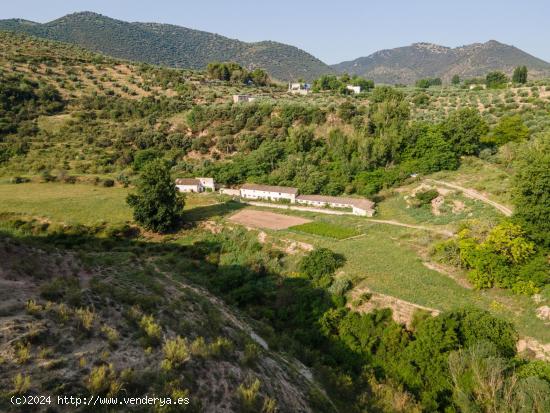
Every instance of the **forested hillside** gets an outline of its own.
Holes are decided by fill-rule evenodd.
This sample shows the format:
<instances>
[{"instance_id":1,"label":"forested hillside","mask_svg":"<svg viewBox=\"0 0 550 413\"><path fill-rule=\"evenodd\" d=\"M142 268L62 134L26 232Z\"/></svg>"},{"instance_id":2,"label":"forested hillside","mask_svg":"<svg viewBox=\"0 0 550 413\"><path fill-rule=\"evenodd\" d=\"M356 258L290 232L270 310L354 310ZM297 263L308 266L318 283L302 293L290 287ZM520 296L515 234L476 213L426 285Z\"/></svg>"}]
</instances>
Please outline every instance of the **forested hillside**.
<instances>
[{"instance_id":1,"label":"forested hillside","mask_svg":"<svg viewBox=\"0 0 550 413\"><path fill-rule=\"evenodd\" d=\"M337 71L360 75L378 82L394 84L396 83L411 84L420 79L427 78L440 78L449 83L453 76L457 75L464 79L479 77L490 71L499 70L511 75L516 66L526 65L535 77L546 77L550 75L550 64L515 47L492 40L485 43L479 43L453 48L427 43L416 43L410 46L378 51L368 56L358 58L354 60L333 65L332 68Z\"/></svg>"},{"instance_id":2,"label":"forested hillside","mask_svg":"<svg viewBox=\"0 0 550 413\"><path fill-rule=\"evenodd\" d=\"M275 78L281 80L311 79L331 70L327 65L304 51L292 46L270 41L247 43L215 34L167 24L145 23L130 23L89 12L84 12L68 15L48 23L42 24L17 19L0 21L0 29L11 30L49 39L73 43L97 52L101 52L114 57L133 60L139 62L191 69L205 69L208 63L215 61L234 61L250 69L261 68L266 70Z\"/></svg>"},{"instance_id":3,"label":"forested hillside","mask_svg":"<svg viewBox=\"0 0 550 413\"><path fill-rule=\"evenodd\" d=\"M0 411L20 411L10 403L11 397L42 394L110 397L158 395L189 400L184 406L145 407L140 411L243 412L546 412L550 410L550 273L549 258L550 81L526 79L471 89L467 84L403 87L379 86L365 80L363 92L353 95L345 86L348 80L327 75L316 80L314 92L302 96L236 64L211 65L207 71L173 69L107 57L67 44L14 33L0 33L0 350ZM248 183L294 186L302 193L367 198L376 202L376 215L371 218L332 208L293 209L285 202L253 204L238 197L213 192L181 194L175 191L175 178L211 177L229 189ZM276 229L264 224L268 216L303 222ZM75 411L69 406L38 406L36 411ZM234 219L242 211L261 218L254 222ZM233 102L235 93L256 98L251 102ZM121 411L141 410L124 406Z\"/></svg>"}]
</instances>

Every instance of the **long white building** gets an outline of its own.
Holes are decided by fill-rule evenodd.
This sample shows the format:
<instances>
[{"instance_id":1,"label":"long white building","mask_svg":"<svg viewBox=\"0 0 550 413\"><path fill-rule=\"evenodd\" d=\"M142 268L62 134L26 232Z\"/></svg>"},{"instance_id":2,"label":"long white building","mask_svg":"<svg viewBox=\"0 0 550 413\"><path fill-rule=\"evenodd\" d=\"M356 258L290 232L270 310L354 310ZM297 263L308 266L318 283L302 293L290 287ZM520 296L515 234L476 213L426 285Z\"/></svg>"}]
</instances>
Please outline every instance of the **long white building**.
<instances>
[{"instance_id":1,"label":"long white building","mask_svg":"<svg viewBox=\"0 0 550 413\"><path fill-rule=\"evenodd\" d=\"M309 205L317 207L347 208L351 208L353 213L357 215L373 217L375 211L374 206L375 206L374 202L364 198L339 197L319 195L300 195L295 198L297 203Z\"/></svg>"},{"instance_id":2,"label":"long white building","mask_svg":"<svg viewBox=\"0 0 550 413\"><path fill-rule=\"evenodd\" d=\"M257 184L244 184L240 189L240 194L242 198L255 199L263 199L275 201L283 200L287 200L291 203L295 203L298 192L297 188L278 186L263 185Z\"/></svg>"}]
</instances>

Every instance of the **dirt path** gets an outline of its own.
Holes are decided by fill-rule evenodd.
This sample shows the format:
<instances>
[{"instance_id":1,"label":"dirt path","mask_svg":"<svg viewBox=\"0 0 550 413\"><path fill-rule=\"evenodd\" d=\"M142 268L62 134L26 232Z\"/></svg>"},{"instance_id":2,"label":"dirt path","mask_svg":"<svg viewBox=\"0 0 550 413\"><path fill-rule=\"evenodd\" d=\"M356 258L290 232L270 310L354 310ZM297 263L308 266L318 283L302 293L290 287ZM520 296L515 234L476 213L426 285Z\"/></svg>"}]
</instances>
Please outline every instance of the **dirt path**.
<instances>
[{"instance_id":1,"label":"dirt path","mask_svg":"<svg viewBox=\"0 0 550 413\"><path fill-rule=\"evenodd\" d=\"M281 205L259 202L246 202L246 204L254 206L280 209L295 210L309 212L315 212L333 215L350 215L357 216L350 212L329 210L325 209L302 207L298 207L285 205ZM377 223L397 226L428 231L441 234L450 237L454 236L454 232L447 230L442 230L420 225L408 224L392 220L383 220L364 217L365 221Z\"/></svg>"},{"instance_id":2,"label":"dirt path","mask_svg":"<svg viewBox=\"0 0 550 413\"><path fill-rule=\"evenodd\" d=\"M475 190L470 188L466 188L453 183L431 179L427 179L427 181L440 185L459 190L463 192L465 196L475 199L479 200L487 204L492 206L503 214L508 217L512 215L512 210L509 208L501 204L491 200L481 193Z\"/></svg>"}]
</instances>

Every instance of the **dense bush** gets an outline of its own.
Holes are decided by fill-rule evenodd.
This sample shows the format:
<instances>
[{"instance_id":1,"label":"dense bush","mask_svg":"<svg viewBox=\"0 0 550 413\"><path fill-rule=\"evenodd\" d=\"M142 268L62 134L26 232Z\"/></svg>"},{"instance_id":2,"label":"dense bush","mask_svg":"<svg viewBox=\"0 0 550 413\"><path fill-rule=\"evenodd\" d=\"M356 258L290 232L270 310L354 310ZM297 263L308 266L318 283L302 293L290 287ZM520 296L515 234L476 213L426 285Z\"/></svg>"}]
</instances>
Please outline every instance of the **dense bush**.
<instances>
[{"instance_id":1,"label":"dense bush","mask_svg":"<svg viewBox=\"0 0 550 413\"><path fill-rule=\"evenodd\" d=\"M461 264L470 271L468 275L470 281L477 288L490 288L495 286L503 288L509 288L519 294L534 294L550 282L550 267L541 255L537 255L535 244L526 237L526 233L519 225L509 222L503 222L487 232L476 233L471 229L464 229L459 233L456 250L445 247L445 250L458 252Z\"/></svg>"},{"instance_id":2,"label":"dense bush","mask_svg":"<svg viewBox=\"0 0 550 413\"><path fill-rule=\"evenodd\" d=\"M250 72L238 64L233 62L224 63L214 62L208 64L206 73L210 78L225 81L229 81L237 83L252 83L258 86L264 86L270 83L269 75L264 70L257 68Z\"/></svg>"},{"instance_id":3,"label":"dense bush","mask_svg":"<svg viewBox=\"0 0 550 413\"><path fill-rule=\"evenodd\" d=\"M550 135L545 135L538 140L522 154L518 163L513 185L513 201L515 206L514 219L537 241L543 243L546 247L550 247L550 173Z\"/></svg>"},{"instance_id":4,"label":"dense bush","mask_svg":"<svg viewBox=\"0 0 550 413\"><path fill-rule=\"evenodd\" d=\"M330 285L331 281L332 281L330 277L336 270L344 264L345 260L343 256L332 251L326 248L320 248L311 252L304 257L300 263L300 271L304 273L309 278L313 280L317 283L326 286Z\"/></svg>"},{"instance_id":5,"label":"dense bush","mask_svg":"<svg viewBox=\"0 0 550 413\"><path fill-rule=\"evenodd\" d=\"M419 201L420 205L423 205L430 204L432 200L436 198L439 194L437 190L435 189L431 189L424 191L420 191L415 194L415 198Z\"/></svg>"}]
</instances>

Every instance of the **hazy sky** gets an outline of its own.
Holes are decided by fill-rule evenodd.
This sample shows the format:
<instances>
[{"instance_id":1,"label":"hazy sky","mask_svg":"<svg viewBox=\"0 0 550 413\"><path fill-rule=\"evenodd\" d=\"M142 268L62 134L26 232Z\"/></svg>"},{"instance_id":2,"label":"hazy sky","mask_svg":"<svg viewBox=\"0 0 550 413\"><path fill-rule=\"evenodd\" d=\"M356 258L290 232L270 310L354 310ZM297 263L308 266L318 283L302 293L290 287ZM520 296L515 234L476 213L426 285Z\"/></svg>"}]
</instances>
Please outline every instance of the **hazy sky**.
<instances>
[{"instance_id":1,"label":"hazy sky","mask_svg":"<svg viewBox=\"0 0 550 413\"><path fill-rule=\"evenodd\" d=\"M550 61L550 0L476 0L447 1L443 0L390 0L380 1L272 0L268 2L257 0L158 0L152 1L124 0L1 0L0 18L19 17L35 21L46 22L72 12L88 10L123 20L169 23L216 33L246 41L273 40L297 46L311 53L327 63L335 63L367 55L377 50L402 46L421 41L430 42L453 47L493 39L516 46L542 59Z\"/></svg>"}]
</instances>

